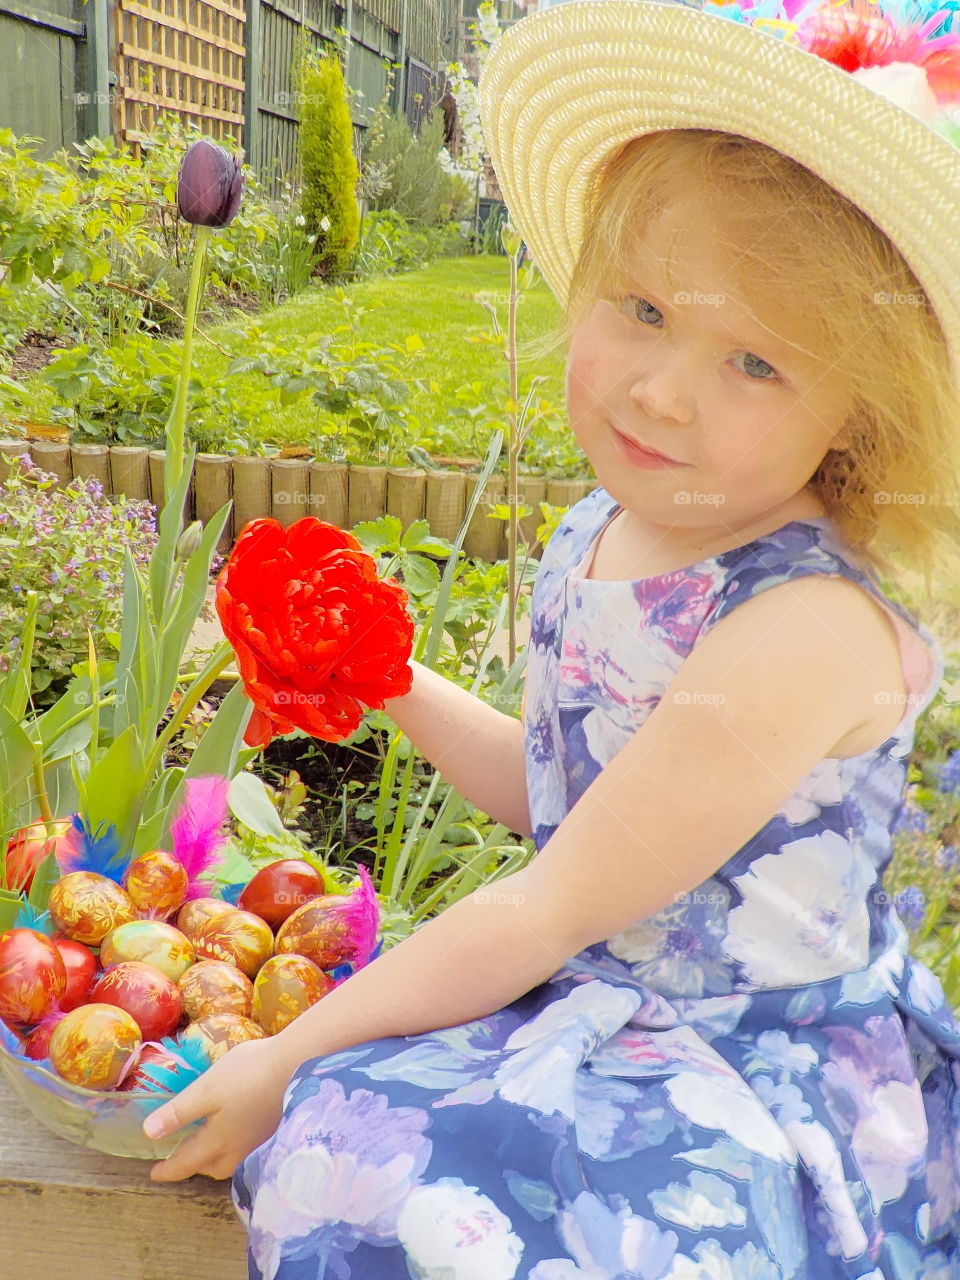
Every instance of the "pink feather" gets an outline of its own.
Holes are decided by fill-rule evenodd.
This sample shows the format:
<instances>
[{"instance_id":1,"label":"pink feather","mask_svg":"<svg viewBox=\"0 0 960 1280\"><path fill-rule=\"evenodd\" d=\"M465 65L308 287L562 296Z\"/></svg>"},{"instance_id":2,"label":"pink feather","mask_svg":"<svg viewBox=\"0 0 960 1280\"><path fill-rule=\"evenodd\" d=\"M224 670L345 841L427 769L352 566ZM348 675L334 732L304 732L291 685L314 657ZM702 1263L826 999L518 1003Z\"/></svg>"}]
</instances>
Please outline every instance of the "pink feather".
<instances>
[{"instance_id":1,"label":"pink feather","mask_svg":"<svg viewBox=\"0 0 960 1280\"><path fill-rule=\"evenodd\" d=\"M337 907L349 929L349 960L355 971L367 964L376 943L380 917L378 900L370 876L363 864L357 864L361 885Z\"/></svg>"},{"instance_id":2,"label":"pink feather","mask_svg":"<svg viewBox=\"0 0 960 1280\"><path fill-rule=\"evenodd\" d=\"M200 880L201 876L215 870L223 862L218 852L229 837L220 831L228 815L227 795L230 781L221 776L207 776L186 780L184 801L171 823L172 852L185 868L189 878L185 901L201 897L211 896L213 885L207 880Z\"/></svg>"}]
</instances>

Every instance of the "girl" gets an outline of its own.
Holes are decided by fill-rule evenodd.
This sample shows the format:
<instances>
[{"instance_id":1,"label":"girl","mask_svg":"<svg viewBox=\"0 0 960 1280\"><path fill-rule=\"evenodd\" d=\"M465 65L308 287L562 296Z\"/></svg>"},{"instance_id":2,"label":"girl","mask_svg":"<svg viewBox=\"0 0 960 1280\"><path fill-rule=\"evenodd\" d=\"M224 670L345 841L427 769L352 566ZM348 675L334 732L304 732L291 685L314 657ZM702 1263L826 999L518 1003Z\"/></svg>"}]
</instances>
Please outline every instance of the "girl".
<instances>
[{"instance_id":1,"label":"girl","mask_svg":"<svg viewBox=\"0 0 960 1280\"><path fill-rule=\"evenodd\" d=\"M916 720L938 691L945 661L937 638L878 585L892 546L929 571L943 534L957 534L960 314L957 208L960 162L942 105L957 44L912 12L832 6L815 11L693 9L648 0L578 0L519 21L487 60L480 86L485 136L512 215L567 313L569 421L601 484L568 512L544 551L534 589L524 719L509 718L417 664L412 692L385 705L420 750L479 807L535 841L538 854L524 870L470 895L356 974L272 1039L239 1045L153 1118L166 1133L204 1116L205 1126L152 1175L230 1177L255 1280L428 1277L432 1280L615 1280L950 1280L960 1269L960 1028L933 973L909 954L897 908L883 888ZM909 81L911 109L893 101Z\"/></svg>"}]
</instances>

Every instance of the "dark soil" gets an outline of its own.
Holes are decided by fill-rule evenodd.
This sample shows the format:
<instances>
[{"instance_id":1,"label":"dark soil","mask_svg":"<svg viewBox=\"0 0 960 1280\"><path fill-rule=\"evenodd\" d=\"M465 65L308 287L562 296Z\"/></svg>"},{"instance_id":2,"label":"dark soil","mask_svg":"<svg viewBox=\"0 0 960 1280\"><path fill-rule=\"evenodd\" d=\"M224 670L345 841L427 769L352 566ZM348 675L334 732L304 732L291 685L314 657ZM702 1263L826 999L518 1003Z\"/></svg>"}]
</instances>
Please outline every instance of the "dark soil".
<instances>
[{"instance_id":1,"label":"dark soil","mask_svg":"<svg viewBox=\"0 0 960 1280\"><path fill-rule=\"evenodd\" d=\"M58 350L75 346L77 341L65 336L31 331L26 334L21 342L8 357L11 362L7 375L18 380L23 380L45 368L55 357Z\"/></svg>"}]
</instances>

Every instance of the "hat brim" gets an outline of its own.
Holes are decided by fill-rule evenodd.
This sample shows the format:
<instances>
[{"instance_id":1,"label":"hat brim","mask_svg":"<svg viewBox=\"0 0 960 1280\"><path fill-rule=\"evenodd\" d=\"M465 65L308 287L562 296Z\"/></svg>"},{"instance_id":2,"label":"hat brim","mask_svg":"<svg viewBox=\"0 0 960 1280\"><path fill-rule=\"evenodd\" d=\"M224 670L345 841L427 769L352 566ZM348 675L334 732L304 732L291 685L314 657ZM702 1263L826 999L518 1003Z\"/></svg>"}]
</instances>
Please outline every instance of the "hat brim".
<instances>
[{"instance_id":1,"label":"hat brim","mask_svg":"<svg viewBox=\"0 0 960 1280\"><path fill-rule=\"evenodd\" d=\"M919 280L945 331L956 381L960 386L960 151L912 114L851 77L850 73L780 38L717 15L662 0L570 0L524 18L507 30L487 57L478 83L478 102L486 146L511 217L561 306L565 305L583 234L585 199L597 168L629 138L669 129L714 129L756 139L797 160L851 200L891 239Z\"/></svg>"}]
</instances>

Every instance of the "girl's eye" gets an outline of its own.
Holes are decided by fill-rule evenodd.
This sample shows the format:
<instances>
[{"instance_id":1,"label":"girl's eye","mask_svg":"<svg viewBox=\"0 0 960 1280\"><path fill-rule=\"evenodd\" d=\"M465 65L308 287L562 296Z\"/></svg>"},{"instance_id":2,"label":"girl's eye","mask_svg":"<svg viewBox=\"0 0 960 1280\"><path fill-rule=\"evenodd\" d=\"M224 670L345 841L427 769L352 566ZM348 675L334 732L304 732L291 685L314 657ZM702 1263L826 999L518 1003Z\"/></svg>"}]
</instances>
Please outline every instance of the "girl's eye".
<instances>
[{"instance_id":1,"label":"girl's eye","mask_svg":"<svg viewBox=\"0 0 960 1280\"><path fill-rule=\"evenodd\" d=\"M656 307L645 299L634 295L629 295L622 300L622 304L628 306L631 313L645 324L651 319L651 313L656 317L662 319L662 315Z\"/></svg>"},{"instance_id":2,"label":"girl's eye","mask_svg":"<svg viewBox=\"0 0 960 1280\"><path fill-rule=\"evenodd\" d=\"M761 376L755 377L746 369L743 370L753 381L777 381L779 376L774 368L767 361L748 352L744 354L745 361L752 362L755 369L757 365L764 367L768 374L763 374L761 369Z\"/></svg>"},{"instance_id":3,"label":"girl's eye","mask_svg":"<svg viewBox=\"0 0 960 1280\"><path fill-rule=\"evenodd\" d=\"M645 299L636 295L629 295L621 300L621 305L629 307L629 312L644 324L654 324L663 319L662 313L651 303ZM742 353L744 361L750 364L742 370L752 381L778 381L779 376L775 368L761 358L749 352Z\"/></svg>"}]
</instances>

